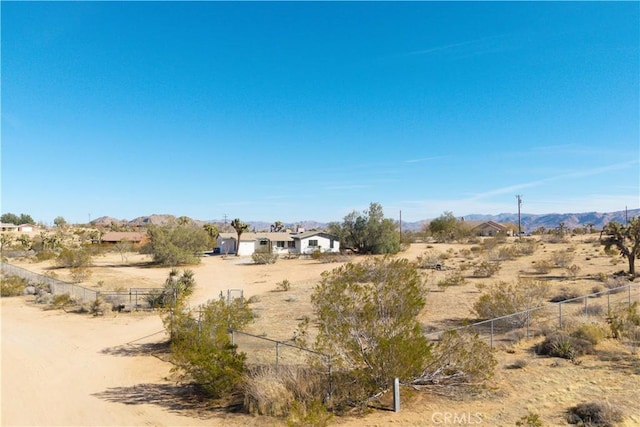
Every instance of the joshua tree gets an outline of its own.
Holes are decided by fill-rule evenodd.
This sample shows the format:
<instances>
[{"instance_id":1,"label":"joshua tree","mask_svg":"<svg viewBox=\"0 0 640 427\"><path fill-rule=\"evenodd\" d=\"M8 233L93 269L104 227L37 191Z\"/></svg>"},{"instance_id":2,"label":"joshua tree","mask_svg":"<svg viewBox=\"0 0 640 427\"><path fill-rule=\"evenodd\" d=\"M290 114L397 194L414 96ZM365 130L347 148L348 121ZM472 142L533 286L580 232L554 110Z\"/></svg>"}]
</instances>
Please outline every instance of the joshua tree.
<instances>
[{"instance_id":1,"label":"joshua tree","mask_svg":"<svg viewBox=\"0 0 640 427\"><path fill-rule=\"evenodd\" d=\"M640 257L640 217L634 217L627 225L623 225L617 222L613 221L607 224L603 229L600 236L601 241L607 250L614 246L620 253L620 255L627 258L629 267L629 273L633 279L635 276L635 259Z\"/></svg>"},{"instance_id":2,"label":"joshua tree","mask_svg":"<svg viewBox=\"0 0 640 427\"><path fill-rule=\"evenodd\" d=\"M276 221L275 223L270 226L270 231L273 232L279 232L283 230L284 228L284 224L280 221Z\"/></svg>"},{"instance_id":3,"label":"joshua tree","mask_svg":"<svg viewBox=\"0 0 640 427\"><path fill-rule=\"evenodd\" d=\"M239 256L239 252L240 242L241 236L244 232L249 230L249 224L246 224L242 222L238 217L231 222L231 226L236 230L237 234L236 255L237 256Z\"/></svg>"}]
</instances>

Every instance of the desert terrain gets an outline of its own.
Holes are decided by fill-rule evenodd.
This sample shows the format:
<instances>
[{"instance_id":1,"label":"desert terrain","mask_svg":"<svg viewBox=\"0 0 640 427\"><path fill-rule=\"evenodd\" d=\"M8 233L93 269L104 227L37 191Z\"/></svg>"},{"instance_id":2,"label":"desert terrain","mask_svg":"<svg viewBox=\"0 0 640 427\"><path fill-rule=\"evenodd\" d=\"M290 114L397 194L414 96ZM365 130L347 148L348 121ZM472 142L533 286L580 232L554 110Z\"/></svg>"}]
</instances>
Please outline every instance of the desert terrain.
<instances>
[{"instance_id":1,"label":"desert terrain","mask_svg":"<svg viewBox=\"0 0 640 427\"><path fill-rule=\"evenodd\" d=\"M253 416L211 405L176 382L162 344L167 339L158 312L109 313L98 317L47 309L33 303L33 296L1 299L2 319L1 417L3 426L183 426L215 425L236 426L283 425L280 419ZM363 416L334 417L333 424L343 426L407 426L464 425L511 426L530 412L538 414L546 426L566 425L565 414L569 407L583 402L603 400L621 409L626 427L640 425L640 359L637 353L619 341L608 339L598 344L594 355L581 356L579 365L563 359L538 356L532 350L541 336L494 344L498 366L488 389L481 395L453 398L402 388L401 412L395 413L389 407L373 409ZM578 236L565 243L541 243L533 254L501 262L501 270L493 277L484 279L466 278L463 284L442 288L436 284L464 264L477 261L466 244L417 243L398 255L413 260L428 251L446 254L443 271L423 270L430 290L421 320L431 330L442 330L472 318L471 310L481 291L479 285L503 280L513 282L520 276L535 276L532 266L556 252L571 252L580 272L573 278L557 267L543 277L551 279L552 295L564 287L585 296L599 283L595 277L628 268L624 260L608 255L589 236ZM308 259L279 260L273 265L253 265L251 258L206 256L199 265L186 267L194 271L197 287L189 302L193 307L230 290L242 290L245 298L251 298L256 319L247 331L277 340L290 340L301 317L312 314L309 297L322 272L339 266ZM136 287L161 287L171 268L147 267L148 257L131 253L124 260L120 254L108 253L94 258L91 277L82 286L106 290ZM12 264L40 273L53 271L60 280L70 280L69 273L48 262L36 263L25 260L11 260ZM286 279L292 284L289 291L279 291L277 283ZM640 294L635 290L631 298L640 301Z\"/></svg>"}]
</instances>

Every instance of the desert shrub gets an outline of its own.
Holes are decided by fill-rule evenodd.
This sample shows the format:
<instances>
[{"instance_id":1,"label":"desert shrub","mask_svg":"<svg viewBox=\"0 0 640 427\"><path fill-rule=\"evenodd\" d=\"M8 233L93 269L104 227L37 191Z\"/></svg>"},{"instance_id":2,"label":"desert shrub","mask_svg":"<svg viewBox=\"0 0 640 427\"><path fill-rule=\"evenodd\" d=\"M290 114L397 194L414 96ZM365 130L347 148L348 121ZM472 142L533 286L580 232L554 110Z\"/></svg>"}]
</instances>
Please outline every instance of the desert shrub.
<instances>
[{"instance_id":1,"label":"desert shrub","mask_svg":"<svg viewBox=\"0 0 640 427\"><path fill-rule=\"evenodd\" d=\"M82 246L78 248L70 248L66 247L61 250L56 260L57 265L61 267L81 268L85 268L91 265L92 258L93 254L91 248L87 246Z\"/></svg>"},{"instance_id":2,"label":"desert shrub","mask_svg":"<svg viewBox=\"0 0 640 427\"><path fill-rule=\"evenodd\" d=\"M63 294L58 294L53 296L52 303L53 307L59 309L66 310L67 307L75 305L77 303L76 299L67 293Z\"/></svg>"},{"instance_id":3,"label":"desert shrub","mask_svg":"<svg viewBox=\"0 0 640 427\"><path fill-rule=\"evenodd\" d=\"M530 255L534 254L537 248L537 242L532 239L525 239L521 240L517 240L515 244L514 244L520 256Z\"/></svg>"},{"instance_id":4,"label":"desert shrub","mask_svg":"<svg viewBox=\"0 0 640 427\"><path fill-rule=\"evenodd\" d=\"M209 236L203 228L187 224L178 225L174 224L160 226L154 225L147 227L147 233L149 240L147 244L140 248L141 253L151 254L153 257L153 263L164 266L174 266L200 263L200 257L203 251L209 247Z\"/></svg>"},{"instance_id":5,"label":"desert shrub","mask_svg":"<svg viewBox=\"0 0 640 427\"><path fill-rule=\"evenodd\" d=\"M447 274L445 278L442 279L437 282L437 286L443 290L451 286L459 286L465 284L465 279L463 275L458 271Z\"/></svg>"},{"instance_id":6,"label":"desert shrub","mask_svg":"<svg viewBox=\"0 0 640 427\"><path fill-rule=\"evenodd\" d=\"M442 338L434 347L432 352L433 356L425 368L422 375L410 382L416 387L438 385L438 387L457 387L461 386L474 388L483 386L493 375L497 362L489 345L476 334L454 331L448 331L443 334Z\"/></svg>"},{"instance_id":7,"label":"desert shrub","mask_svg":"<svg viewBox=\"0 0 640 427\"><path fill-rule=\"evenodd\" d=\"M242 298L233 299L229 304L221 294L220 299L210 301L197 309L198 318L184 308L183 301L179 300L172 311L162 319L171 338L172 361L174 365L173 371L178 373L181 381L192 381L213 398L221 398L240 391L245 368L246 354L237 351L237 346L232 343L228 332L228 328L239 329L250 323L253 318L251 310Z\"/></svg>"},{"instance_id":8,"label":"desert shrub","mask_svg":"<svg viewBox=\"0 0 640 427\"><path fill-rule=\"evenodd\" d=\"M271 253L267 252L254 252L251 257L252 257L253 262L256 264L273 264L277 261L278 257L278 254Z\"/></svg>"},{"instance_id":9,"label":"desert shrub","mask_svg":"<svg viewBox=\"0 0 640 427\"><path fill-rule=\"evenodd\" d=\"M628 279L625 277L609 277L605 279L604 283L603 283L606 288L611 290L615 289L619 289L619 291L623 290L618 288L620 288L626 287L629 283Z\"/></svg>"},{"instance_id":10,"label":"desert shrub","mask_svg":"<svg viewBox=\"0 0 640 427\"><path fill-rule=\"evenodd\" d=\"M635 302L629 306L620 306L615 309L610 310L606 319L610 327L612 338L621 339L625 338L629 340L631 345L635 348L640 340L640 315L638 302Z\"/></svg>"},{"instance_id":11,"label":"desert shrub","mask_svg":"<svg viewBox=\"0 0 640 427\"><path fill-rule=\"evenodd\" d=\"M422 254L417 257L417 264L419 268L428 269L434 269L438 267L436 266L442 265L443 258L442 256L443 254L435 250L428 250Z\"/></svg>"},{"instance_id":12,"label":"desert shrub","mask_svg":"<svg viewBox=\"0 0 640 427\"><path fill-rule=\"evenodd\" d=\"M565 267L565 271L566 270L569 277L574 280L576 279L581 269L581 267L575 264Z\"/></svg>"},{"instance_id":13,"label":"desert shrub","mask_svg":"<svg viewBox=\"0 0 640 427\"><path fill-rule=\"evenodd\" d=\"M288 416L285 421L287 427L325 427L329 425L333 417L333 415L329 412L327 410L320 400L317 399L306 403L294 401L292 405Z\"/></svg>"},{"instance_id":14,"label":"desert shrub","mask_svg":"<svg viewBox=\"0 0 640 427\"><path fill-rule=\"evenodd\" d=\"M393 378L398 378L402 381L411 380L421 373L430 355L431 346L423 334L417 317L426 304L426 291L422 277L415 264L403 259L386 257L366 260L360 263L348 263L322 275L320 283L315 287L311 300L319 332L316 338L315 350L332 356L333 366L344 370L342 375L336 375L336 380L344 381L343 398L353 402L361 403L380 391L388 388Z\"/></svg>"},{"instance_id":15,"label":"desert shrub","mask_svg":"<svg viewBox=\"0 0 640 427\"><path fill-rule=\"evenodd\" d=\"M287 279L285 279L281 281L276 283L277 289L281 291L289 291L291 287L291 282Z\"/></svg>"},{"instance_id":16,"label":"desert shrub","mask_svg":"<svg viewBox=\"0 0 640 427\"><path fill-rule=\"evenodd\" d=\"M515 425L519 427L543 427L544 425L541 420L539 414L530 412L528 414L522 417L517 421Z\"/></svg>"},{"instance_id":17,"label":"desert shrub","mask_svg":"<svg viewBox=\"0 0 640 427\"><path fill-rule=\"evenodd\" d=\"M245 373L242 388L244 396L244 405L248 412L253 414L273 416L286 416L294 413L293 418L304 415L316 402L320 401L327 392L327 383L326 372L320 372L311 367L291 366L283 366L276 368L269 365L252 368Z\"/></svg>"},{"instance_id":18,"label":"desert shrub","mask_svg":"<svg viewBox=\"0 0 640 427\"><path fill-rule=\"evenodd\" d=\"M536 262L534 266L534 271L539 274L548 274L551 270L553 266L553 264L548 260L541 260L537 262Z\"/></svg>"},{"instance_id":19,"label":"desert shrub","mask_svg":"<svg viewBox=\"0 0 640 427\"><path fill-rule=\"evenodd\" d=\"M604 289L601 286L597 285L596 285L591 288L591 293L594 294L598 294ZM601 295L597 295L599 296Z\"/></svg>"},{"instance_id":20,"label":"desert shrub","mask_svg":"<svg viewBox=\"0 0 640 427\"><path fill-rule=\"evenodd\" d=\"M568 410L567 419L568 423L592 427L612 427L622 420L622 411L606 402L597 402L593 402L581 403L573 407Z\"/></svg>"},{"instance_id":21,"label":"desert shrub","mask_svg":"<svg viewBox=\"0 0 640 427\"><path fill-rule=\"evenodd\" d=\"M590 304L583 308L583 314L587 315L588 316L599 316L603 315L604 311L604 307L602 305L598 304Z\"/></svg>"},{"instance_id":22,"label":"desert shrub","mask_svg":"<svg viewBox=\"0 0 640 427\"><path fill-rule=\"evenodd\" d=\"M318 261L322 263L330 263L343 262L348 260L348 255L346 255L334 252L324 252L317 250L311 253L311 258Z\"/></svg>"},{"instance_id":23,"label":"desert shrub","mask_svg":"<svg viewBox=\"0 0 640 427\"><path fill-rule=\"evenodd\" d=\"M574 253L566 251L556 251L551 254L551 261L554 266L561 268L565 268L570 265L574 258Z\"/></svg>"},{"instance_id":24,"label":"desert shrub","mask_svg":"<svg viewBox=\"0 0 640 427\"><path fill-rule=\"evenodd\" d=\"M57 256L56 252L52 250L44 250L39 252L38 253L37 251L35 256L37 261L41 262L53 259Z\"/></svg>"},{"instance_id":25,"label":"desert shrub","mask_svg":"<svg viewBox=\"0 0 640 427\"><path fill-rule=\"evenodd\" d=\"M475 265L472 275L477 278L487 278L492 276L497 273L500 269L500 264L497 262L482 261L481 263Z\"/></svg>"},{"instance_id":26,"label":"desert shrub","mask_svg":"<svg viewBox=\"0 0 640 427\"><path fill-rule=\"evenodd\" d=\"M491 286L476 302L473 307L474 313L481 319L490 319L524 311L530 309L544 305L546 296L548 293L548 284L542 281L528 280L521 279L516 284L512 284L505 282L499 282ZM511 326L524 326L529 318L526 313L503 320Z\"/></svg>"},{"instance_id":27,"label":"desert shrub","mask_svg":"<svg viewBox=\"0 0 640 427\"><path fill-rule=\"evenodd\" d=\"M515 245L511 245L509 246L504 246L499 248L497 252L498 254L498 260L512 260L517 258L520 254L517 247Z\"/></svg>"},{"instance_id":28,"label":"desert shrub","mask_svg":"<svg viewBox=\"0 0 640 427\"><path fill-rule=\"evenodd\" d=\"M95 316L99 315L103 315L107 311L111 310L111 304L107 303L102 297L98 296L92 303L90 306L89 311L91 313Z\"/></svg>"},{"instance_id":29,"label":"desert shrub","mask_svg":"<svg viewBox=\"0 0 640 427\"><path fill-rule=\"evenodd\" d=\"M536 353L540 355L545 355L573 360L574 359L585 354L592 354L594 351L593 344L585 339L574 337L564 332L560 331L561 332L555 332L545 337L545 340L537 345L535 349Z\"/></svg>"},{"instance_id":30,"label":"desert shrub","mask_svg":"<svg viewBox=\"0 0 640 427\"><path fill-rule=\"evenodd\" d=\"M19 296L24 294L25 290L29 283L26 279L13 275L9 275L5 276L3 275L1 279L0 292L0 296L4 297L8 297Z\"/></svg>"},{"instance_id":31,"label":"desert shrub","mask_svg":"<svg viewBox=\"0 0 640 427\"><path fill-rule=\"evenodd\" d=\"M589 342L593 345L597 345L606 335L604 329L600 325L594 324L583 324L578 326L575 330L570 333L572 337L585 340Z\"/></svg>"},{"instance_id":32,"label":"desert shrub","mask_svg":"<svg viewBox=\"0 0 640 427\"><path fill-rule=\"evenodd\" d=\"M72 279L75 283L79 283L85 281L91 276L92 272L89 268L83 266L80 266L76 267L72 267L70 270L70 274Z\"/></svg>"},{"instance_id":33,"label":"desert shrub","mask_svg":"<svg viewBox=\"0 0 640 427\"><path fill-rule=\"evenodd\" d=\"M550 300L550 302L554 302L555 303L564 301L568 300L572 300L579 297L580 295L578 291L574 289L570 289L566 287L562 287L559 292L559 293L553 296Z\"/></svg>"}]
</instances>

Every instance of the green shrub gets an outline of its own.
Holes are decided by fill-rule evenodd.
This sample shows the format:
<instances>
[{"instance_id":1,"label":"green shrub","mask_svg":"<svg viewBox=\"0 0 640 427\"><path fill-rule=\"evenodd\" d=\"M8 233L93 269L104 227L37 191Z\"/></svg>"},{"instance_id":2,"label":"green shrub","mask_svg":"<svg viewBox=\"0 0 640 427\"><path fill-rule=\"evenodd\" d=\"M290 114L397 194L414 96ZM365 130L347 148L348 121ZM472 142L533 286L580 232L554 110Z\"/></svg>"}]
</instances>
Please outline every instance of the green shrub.
<instances>
[{"instance_id":1,"label":"green shrub","mask_svg":"<svg viewBox=\"0 0 640 427\"><path fill-rule=\"evenodd\" d=\"M600 325L594 324L582 324L575 329L571 334L571 336L580 339L585 340L589 342L593 345L597 344L606 336L604 329Z\"/></svg>"},{"instance_id":2,"label":"green shrub","mask_svg":"<svg viewBox=\"0 0 640 427\"><path fill-rule=\"evenodd\" d=\"M525 416L521 417L516 423L516 426L521 427L543 427L543 424L540 418L539 414L534 413L530 412Z\"/></svg>"},{"instance_id":3,"label":"green shrub","mask_svg":"<svg viewBox=\"0 0 640 427\"><path fill-rule=\"evenodd\" d=\"M568 410L567 421L572 424L595 427L612 427L622 420L622 414L621 410L612 406L606 402L588 402L586 403L581 403L573 407Z\"/></svg>"},{"instance_id":4,"label":"green shrub","mask_svg":"<svg viewBox=\"0 0 640 427\"><path fill-rule=\"evenodd\" d=\"M278 290L285 291L289 291L291 287L291 282L287 279L285 279L277 283L276 284Z\"/></svg>"},{"instance_id":5,"label":"green shrub","mask_svg":"<svg viewBox=\"0 0 640 427\"><path fill-rule=\"evenodd\" d=\"M3 297L7 297L20 296L24 294L25 289L29 283L27 280L15 275L9 275L1 277L1 290L0 295Z\"/></svg>"},{"instance_id":6,"label":"green shrub","mask_svg":"<svg viewBox=\"0 0 640 427\"><path fill-rule=\"evenodd\" d=\"M591 342L585 339L575 337L563 332L556 332L547 336L543 342L538 344L535 349L536 353L540 355L545 355L572 360L585 354L593 354L594 350Z\"/></svg>"}]
</instances>

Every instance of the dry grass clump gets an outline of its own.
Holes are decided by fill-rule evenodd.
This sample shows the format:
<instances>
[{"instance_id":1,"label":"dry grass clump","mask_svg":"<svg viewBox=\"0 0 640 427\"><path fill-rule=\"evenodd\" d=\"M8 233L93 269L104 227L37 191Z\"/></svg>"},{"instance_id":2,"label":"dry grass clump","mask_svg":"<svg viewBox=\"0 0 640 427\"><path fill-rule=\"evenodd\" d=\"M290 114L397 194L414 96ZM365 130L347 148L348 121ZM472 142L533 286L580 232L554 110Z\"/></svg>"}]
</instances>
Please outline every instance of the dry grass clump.
<instances>
[{"instance_id":1,"label":"dry grass clump","mask_svg":"<svg viewBox=\"0 0 640 427\"><path fill-rule=\"evenodd\" d=\"M288 416L295 404L309 405L323 396L327 391L323 385L327 383L326 377L310 368L297 366L261 366L249 370L246 374L243 388L244 394L244 407L252 414L281 417ZM298 413L302 410L298 407Z\"/></svg>"},{"instance_id":2,"label":"dry grass clump","mask_svg":"<svg viewBox=\"0 0 640 427\"><path fill-rule=\"evenodd\" d=\"M567 423L591 427L612 427L622 420L623 415L621 410L613 406L607 402L601 402L594 401L590 402L582 403L568 409Z\"/></svg>"}]
</instances>

